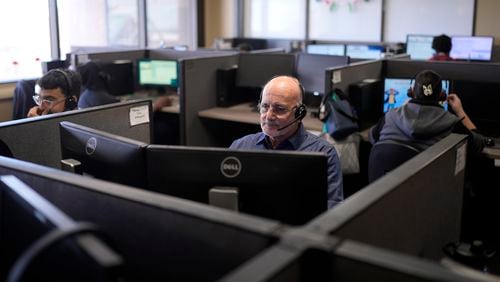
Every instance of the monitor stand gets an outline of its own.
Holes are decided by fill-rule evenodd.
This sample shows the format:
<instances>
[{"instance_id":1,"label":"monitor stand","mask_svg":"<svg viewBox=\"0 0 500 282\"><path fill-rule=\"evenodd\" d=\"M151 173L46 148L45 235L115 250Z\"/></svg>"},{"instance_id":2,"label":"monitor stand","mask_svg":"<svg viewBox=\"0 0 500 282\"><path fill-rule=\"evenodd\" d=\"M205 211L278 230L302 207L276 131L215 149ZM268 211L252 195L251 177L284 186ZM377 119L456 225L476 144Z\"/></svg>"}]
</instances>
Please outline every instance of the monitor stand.
<instances>
[{"instance_id":1,"label":"monitor stand","mask_svg":"<svg viewBox=\"0 0 500 282\"><path fill-rule=\"evenodd\" d=\"M80 161L73 159L69 158L71 159L65 159L61 160L61 168L62 170L74 173L81 174L83 173L82 165Z\"/></svg>"},{"instance_id":2,"label":"monitor stand","mask_svg":"<svg viewBox=\"0 0 500 282\"><path fill-rule=\"evenodd\" d=\"M209 189L209 203L210 205L219 207L235 211L239 211L238 199L239 197L239 191L237 187L216 186Z\"/></svg>"}]
</instances>

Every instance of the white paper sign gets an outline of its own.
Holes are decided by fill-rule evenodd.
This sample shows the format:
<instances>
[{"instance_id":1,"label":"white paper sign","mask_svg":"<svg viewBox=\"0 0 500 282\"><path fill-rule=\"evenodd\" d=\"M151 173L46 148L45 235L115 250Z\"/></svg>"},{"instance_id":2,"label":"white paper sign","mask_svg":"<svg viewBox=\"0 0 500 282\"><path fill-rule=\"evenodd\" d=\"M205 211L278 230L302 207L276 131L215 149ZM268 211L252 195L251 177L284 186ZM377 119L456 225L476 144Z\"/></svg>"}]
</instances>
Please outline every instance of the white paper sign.
<instances>
[{"instance_id":1,"label":"white paper sign","mask_svg":"<svg viewBox=\"0 0 500 282\"><path fill-rule=\"evenodd\" d=\"M141 106L130 108L129 116L130 120L130 126L134 126L140 124L149 123L149 106L147 105L143 105L145 106Z\"/></svg>"},{"instance_id":2,"label":"white paper sign","mask_svg":"<svg viewBox=\"0 0 500 282\"><path fill-rule=\"evenodd\" d=\"M340 70L338 71L334 71L332 77L332 84L340 83L341 81L341 72Z\"/></svg>"}]
</instances>

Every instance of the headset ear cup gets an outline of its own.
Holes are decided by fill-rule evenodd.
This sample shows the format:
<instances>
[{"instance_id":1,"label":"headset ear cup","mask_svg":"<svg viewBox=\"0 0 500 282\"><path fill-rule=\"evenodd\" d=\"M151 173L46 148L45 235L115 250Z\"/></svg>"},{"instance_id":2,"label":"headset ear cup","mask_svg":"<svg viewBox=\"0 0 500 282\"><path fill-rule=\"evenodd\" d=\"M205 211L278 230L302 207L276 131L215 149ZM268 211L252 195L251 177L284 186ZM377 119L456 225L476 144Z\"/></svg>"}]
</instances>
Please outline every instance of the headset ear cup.
<instances>
[{"instance_id":1,"label":"headset ear cup","mask_svg":"<svg viewBox=\"0 0 500 282\"><path fill-rule=\"evenodd\" d=\"M73 96L71 96L67 98L65 102L65 110L73 110L77 108L77 102Z\"/></svg>"},{"instance_id":2,"label":"headset ear cup","mask_svg":"<svg viewBox=\"0 0 500 282\"><path fill-rule=\"evenodd\" d=\"M409 98L413 98L413 91L411 87L410 88L409 87L407 91L407 95Z\"/></svg>"},{"instance_id":3,"label":"headset ear cup","mask_svg":"<svg viewBox=\"0 0 500 282\"><path fill-rule=\"evenodd\" d=\"M441 91L440 95L439 96L439 101L441 102L445 102L447 99L447 95L445 91Z\"/></svg>"},{"instance_id":4,"label":"headset ear cup","mask_svg":"<svg viewBox=\"0 0 500 282\"><path fill-rule=\"evenodd\" d=\"M307 112L306 106L304 104L300 104L295 111L295 113L294 115L296 119L302 119L306 116Z\"/></svg>"}]
</instances>

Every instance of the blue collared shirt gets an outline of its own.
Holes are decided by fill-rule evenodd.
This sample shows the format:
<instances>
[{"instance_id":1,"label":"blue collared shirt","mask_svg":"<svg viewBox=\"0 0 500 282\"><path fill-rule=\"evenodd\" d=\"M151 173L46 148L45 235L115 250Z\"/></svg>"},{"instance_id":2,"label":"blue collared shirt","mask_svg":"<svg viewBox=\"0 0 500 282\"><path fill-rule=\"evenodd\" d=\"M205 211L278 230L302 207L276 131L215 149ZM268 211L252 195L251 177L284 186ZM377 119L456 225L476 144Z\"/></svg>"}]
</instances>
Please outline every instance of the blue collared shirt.
<instances>
[{"instance_id":1,"label":"blue collared shirt","mask_svg":"<svg viewBox=\"0 0 500 282\"><path fill-rule=\"evenodd\" d=\"M328 158L328 208L332 208L343 200L343 189L342 172L339 158L334 147L326 141L306 131L301 123L296 133L287 140L284 141L275 149L280 150L306 151L315 152L323 152L327 154ZM236 140L231 144L230 149L247 149L268 150L272 150L272 147L268 141L264 132L248 135Z\"/></svg>"}]
</instances>

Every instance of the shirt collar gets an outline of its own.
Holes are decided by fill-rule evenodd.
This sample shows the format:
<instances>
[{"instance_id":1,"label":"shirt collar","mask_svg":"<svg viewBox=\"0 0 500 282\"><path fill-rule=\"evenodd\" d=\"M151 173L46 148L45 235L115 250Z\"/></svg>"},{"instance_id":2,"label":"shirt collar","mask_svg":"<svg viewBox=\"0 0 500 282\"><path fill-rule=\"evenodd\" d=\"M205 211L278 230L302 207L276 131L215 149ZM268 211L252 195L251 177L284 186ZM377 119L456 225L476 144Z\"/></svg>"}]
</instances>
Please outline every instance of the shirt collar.
<instances>
[{"instance_id":1,"label":"shirt collar","mask_svg":"<svg viewBox=\"0 0 500 282\"><path fill-rule=\"evenodd\" d=\"M288 149L295 150L299 147L307 133L302 123L300 123L298 128L296 132L290 137L279 145L277 149L284 149L282 148ZM271 148L271 144L267 141L267 137L262 131L260 135L257 139L256 145L263 145L267 148Z\"/></svg>"}]
</instances>

